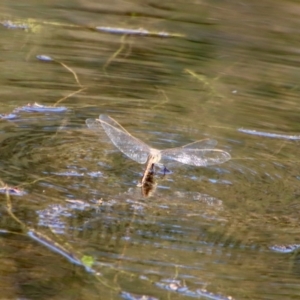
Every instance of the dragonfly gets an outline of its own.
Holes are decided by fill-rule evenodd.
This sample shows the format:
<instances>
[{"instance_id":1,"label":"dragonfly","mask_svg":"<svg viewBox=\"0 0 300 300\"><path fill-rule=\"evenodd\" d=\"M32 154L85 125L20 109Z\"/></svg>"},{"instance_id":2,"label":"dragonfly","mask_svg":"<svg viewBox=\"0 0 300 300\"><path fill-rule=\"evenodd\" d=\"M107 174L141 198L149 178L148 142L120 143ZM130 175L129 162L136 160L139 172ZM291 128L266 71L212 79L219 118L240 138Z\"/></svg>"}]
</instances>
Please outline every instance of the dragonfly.
<instances>
[{"instance_id":1,"label":"dragonfly","mask_svg":"<svg viewBox=\"0 0 300 300\"><path fill-rule=\"evenodd\" d=\"M88 128L100 134L104 131L114 145L126 156L140 164L147 164L138 186L144 186L145 183L150 173L153 173L155 165L165 165L165 162L172 161L176 161L188 165L204 167L223 163L229 160L231 156L228 152L214 148L218 142L213 139L206 139L193 142L180 147L165 149L161 150L151 147L139 139L132 135L115 120L111 117L102 113L98 119L87 119L86 122Z\"/></svg>"}]
</instances>

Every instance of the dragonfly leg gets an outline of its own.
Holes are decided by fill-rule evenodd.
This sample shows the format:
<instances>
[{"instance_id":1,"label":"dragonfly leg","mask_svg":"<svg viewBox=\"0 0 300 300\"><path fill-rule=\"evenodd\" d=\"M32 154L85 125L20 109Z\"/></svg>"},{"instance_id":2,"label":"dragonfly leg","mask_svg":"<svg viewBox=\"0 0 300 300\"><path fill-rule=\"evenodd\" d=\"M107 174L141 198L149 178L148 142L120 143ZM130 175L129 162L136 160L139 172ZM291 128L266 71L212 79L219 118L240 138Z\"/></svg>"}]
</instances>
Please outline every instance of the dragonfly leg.
<instances>
[{"instance_id":1,"label":"dragonfly leg","mask_svg":"<svg viewBox=\"0 0 300 300\"><path fill-rule=\"evenodd\" d=\"M171 171L164 166L163 169L163 175L169 174L172 173Z\"/></svg>"},{"instance_id":2,"label":"dragonfly leg","mask_svg":"<svg viewBox=\"0 0 300 300\"><path fill-rule=\"evenodd\" d=\"M171 171L164 165L160 163L156 163L155 165L159 167L160 171L161 174L162 172L163 176L169 174L173 172Z\"/></svg>"}]
</instances>

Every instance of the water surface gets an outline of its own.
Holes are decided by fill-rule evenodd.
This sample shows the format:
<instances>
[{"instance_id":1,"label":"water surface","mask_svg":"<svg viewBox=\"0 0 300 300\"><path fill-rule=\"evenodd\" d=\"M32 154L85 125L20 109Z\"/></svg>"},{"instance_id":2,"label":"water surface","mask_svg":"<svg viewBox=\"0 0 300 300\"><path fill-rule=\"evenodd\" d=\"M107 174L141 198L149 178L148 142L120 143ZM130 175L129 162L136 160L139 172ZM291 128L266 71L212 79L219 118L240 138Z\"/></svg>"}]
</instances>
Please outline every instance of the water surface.
<instances>
[{"instance_id":1,"label":"water surface","mask_svg":"<svg viewBox=\"0 0 300 300\"><path fill-rule=\"evenodd\" d=\"M7 2L1 3L1 98L0 151L1 181L11 187L18 187L22 193L11 189L1 190L2 205L1 214L2 267L1 271L3 299L137 299L143 295L149 299L227 299L295 299L300 294L298 254L290 254L299 244L299 179L298 138L300 134L299 115L299 7L294 1L229 1L225 2L197 1L161 3L157 1L62 1L53 1L49 4L31 0L24 5ZM182 165L171 168L173 173L163 178L158 173L156 189L149 198L144 198L136 185L145 167L128 159L113 146L107 137L93 134L85 126L86 118L97 118L100 114L110 115L132 134L155 148L163 149L180 146L204 138L217 139L219 148L230 153L232 159L224 164L203 168ZM103 27L148 30L152 35L126 35L100 31L95 27ZM154 35L160 32L168 33L164 37ZM31 106L36 102L46 107Z\"/></svg>"}]
</instances>

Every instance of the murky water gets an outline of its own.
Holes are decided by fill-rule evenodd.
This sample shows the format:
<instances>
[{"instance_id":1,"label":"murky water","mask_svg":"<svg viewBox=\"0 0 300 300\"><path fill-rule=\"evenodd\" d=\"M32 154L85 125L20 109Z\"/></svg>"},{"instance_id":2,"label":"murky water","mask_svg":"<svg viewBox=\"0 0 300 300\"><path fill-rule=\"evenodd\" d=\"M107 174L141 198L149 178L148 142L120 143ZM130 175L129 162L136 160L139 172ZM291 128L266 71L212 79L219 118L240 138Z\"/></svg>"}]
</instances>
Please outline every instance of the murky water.
<instances>
[{"instance_id":1,"label":"murky water","mask_svg":"<svg viewBox=\"0 0 300 300\"><path fill-rule=\"evenodd\" d=\"M196 1L163 3L156 1L52 1L48 4L32 0L23 5L7 2L0 3L1 70L0 75L1 92L0 159L2 188L1 225L1 287L3 299L155 299L295 299L300 295L299 280L300 268L296 251L299 244L299 174L298 141L300 137L299 114L299 5L292 1L250 1L226 2ZM184 165L171 166L172 173L165 177L156 173L154 188L150 197L144 198L136 185L145 168L127 158L113 146L104 133L102 137L88 130L85 124L86 118L97 118L100 114L110 115L135 136L155 148L163 149L180 146L206 138L217 139L219 148L230 153L232 159L224 164L203 168Z\"/></svg>"}]
</instances>

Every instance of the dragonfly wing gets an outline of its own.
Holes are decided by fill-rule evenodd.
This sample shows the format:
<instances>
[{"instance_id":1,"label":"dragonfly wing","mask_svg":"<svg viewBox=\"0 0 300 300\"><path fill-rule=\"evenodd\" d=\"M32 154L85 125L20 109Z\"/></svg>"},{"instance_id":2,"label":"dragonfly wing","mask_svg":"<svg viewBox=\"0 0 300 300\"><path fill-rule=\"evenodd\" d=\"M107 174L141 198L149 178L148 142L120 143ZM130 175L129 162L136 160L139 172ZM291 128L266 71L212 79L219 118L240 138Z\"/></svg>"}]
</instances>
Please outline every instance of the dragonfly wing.
<instances>
[{"instance_id":1,"label":"dragonfly wing","mask_svg":"<svg viewBox=\"0 0 300 300\"><path fill-rule=\"evenodd\" d=\"M101 124L99 120L97 119L86 119L86 121L85 121L88 128L96 133L101 140L102 142L103 140L106 141L110 139L107 136L107 135L103 129Z\"/></svg>"},{"instance_id":2,"label":"dragonfly wing","mask_svg":"<svg viewBox=\"0 0 300 300\"><path fill-rule=\"evenodd\" d=\"M85 121L88 128L100 134L103 132L104 132L100 122L98 119L86 119L86 121Z\"/></svg>"},{"instance_id":3,"label":"dragonfly wing","mask_svg":"<svg viewBox=\"0 0 300 300\"><path fill-rule=\"evenodd\" d=\"M183 148L177 148L162 150L161 152L163 160L164 159L174 160L179 162L185 164L196 166L207 166L224 163L224 162L228 161L231 157L229 153L225 151L217 149L192 149L181 147Z\"/></svg>"},{"instance_id":4,"label":"dragonfly wing","mask_svg":"<svg viewBox=\"0 0 300 300\"><path fill-rule=\"evenodd\" d=\"M192 143L187 144L179 148L201 149L212 149L216 146L218 142L216 140L212 139L205 139L197 141L196 141Z\"/></svg>"},{"instance_id":5,"label":"dragonfly wing","mask_svg":"<svg viewBox=\"0 0 300 300\"><path fill-rule=\"evenodd\" d=\"M104 130L107 135L115 146L128 157L137 162L142 164L146 163L148 157L150 153L151 149L148 145L144 143L130 134L120 125L110 117L106 116L110 122L110 123L100 119L94 119L96 120L88 119L87 118L86 123L89 128L95 131L100 133ZM116 124L118 127L113 126L112 124Z\"/></svg>"},{"instance_id":6,"label":"dragonfly wing","mask_svg":"<svg viewBox=\"0 0 300 300\"><path fill-rule=\"evenodd\" d=\"M99 115L99 120L102 122L104 122L122 131L127 133L127 134L131 136L131 134L115 120L109 116L104 114L100 114L102 115ZM139 142L143 143L142 141Z\"/></svg>"}]
</instances>

